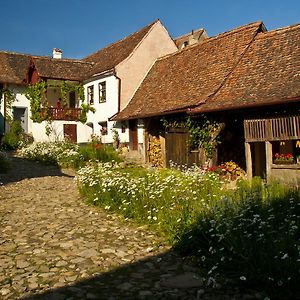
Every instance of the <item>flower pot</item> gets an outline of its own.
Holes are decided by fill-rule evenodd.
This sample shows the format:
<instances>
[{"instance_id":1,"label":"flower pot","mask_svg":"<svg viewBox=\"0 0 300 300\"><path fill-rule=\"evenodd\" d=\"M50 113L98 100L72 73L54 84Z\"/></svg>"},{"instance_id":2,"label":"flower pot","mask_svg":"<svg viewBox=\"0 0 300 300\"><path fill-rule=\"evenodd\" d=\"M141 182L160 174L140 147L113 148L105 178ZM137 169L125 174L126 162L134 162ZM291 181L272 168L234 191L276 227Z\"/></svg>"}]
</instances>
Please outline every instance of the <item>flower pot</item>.
<instances>
[{"instance_id":1,"label":"flower pot","mask_svg":"<svg viewBox=\"0 0 300 300\"><path fill-rule=\"evenodd\" d=\"M292 160L276 160L275 158L274 163L274 164L281 165L290 165L296 163Z\"/></svg>"}]
</instances>

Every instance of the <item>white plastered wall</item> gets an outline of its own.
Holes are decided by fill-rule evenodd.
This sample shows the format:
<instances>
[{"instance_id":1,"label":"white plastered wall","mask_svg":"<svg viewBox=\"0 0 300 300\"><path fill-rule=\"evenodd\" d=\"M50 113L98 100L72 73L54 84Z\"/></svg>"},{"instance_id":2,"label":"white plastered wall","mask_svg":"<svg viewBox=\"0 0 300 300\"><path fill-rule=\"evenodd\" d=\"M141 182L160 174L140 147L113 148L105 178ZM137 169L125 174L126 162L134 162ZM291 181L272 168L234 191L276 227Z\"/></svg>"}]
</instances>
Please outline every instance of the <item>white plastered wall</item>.
<instances>
[{"instance_id":1,"label":"white plastered wall","mask_svg":"<svg viewBox=\"0 0 300 300\"><path fill-rule=\"evenodd\" d=\"M112 130L116 129L119 135L120 141L122 143L129 143L129 137L128 129L127 127L124 133L122 133L121 124L118 124L114 121L109 121L109 118L118 113L119 81L113 74L108 76L100 79L96 79L84 84L85 94L85 103L89 102L88 101L87 88L93 85L94 89L94 104L91 106L95 108L95 113L89 112L87 116L87 123L92 123L93 125L94 134L100 137L103 143L113 143L113 134ZM106 102L100 103L99 100L99 83L106 82ZM107 135L102 135L101 132L102 127L98 124L102 122L107 122Z\"/></svg>"}]
</instances>

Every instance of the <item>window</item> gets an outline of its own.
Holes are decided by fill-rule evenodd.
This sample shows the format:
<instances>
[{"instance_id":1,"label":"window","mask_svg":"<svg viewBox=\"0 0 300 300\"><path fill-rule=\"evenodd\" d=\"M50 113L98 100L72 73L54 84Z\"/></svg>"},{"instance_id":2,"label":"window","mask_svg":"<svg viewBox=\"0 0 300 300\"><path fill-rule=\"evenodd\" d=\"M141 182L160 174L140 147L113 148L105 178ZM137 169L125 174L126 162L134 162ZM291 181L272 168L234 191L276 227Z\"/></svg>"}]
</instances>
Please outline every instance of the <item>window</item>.
<instances>
[{"instance_id":1,"label":"window","mask_svg":"<svg viewBox=\"0 0 300 300\"><path fill-rule=\"evenodd\" d=\"M103 82L99 83L99 103L107 102L106 101L106 82Z\"/></svg>"},{"instance_id":2,"label":"window","mask_svg":"<svg viewBox=\"0 0 300 300\"><path fill-rule=\"evenodd\" d=\"M107 121L103 121L105 122L101 122L97 123L101 126L100 133L101 131L101 135L106 135L108 134Z\"/></svg>"},{"instance_id":3,"label":"window","mask_svg":"<svg viewBox=\"0 0 300 300\"><path fill-rule=\"evenodd\" d=\"M91 106L92 105L94 104L94 86L88 86L87 90L88 102Z\"/></svg>"},{"instance_id":4,"label":"window","mask_svg":"<svg viewBox=\"0 0 300 300\"><path fill-rule=\"evenodd\" d=\"M273 163L278 164L296 164L296 163L300 164L300 140L285 140L281 141L276 141L272 142L273 162Z\"/></svg>"}]
</instances>

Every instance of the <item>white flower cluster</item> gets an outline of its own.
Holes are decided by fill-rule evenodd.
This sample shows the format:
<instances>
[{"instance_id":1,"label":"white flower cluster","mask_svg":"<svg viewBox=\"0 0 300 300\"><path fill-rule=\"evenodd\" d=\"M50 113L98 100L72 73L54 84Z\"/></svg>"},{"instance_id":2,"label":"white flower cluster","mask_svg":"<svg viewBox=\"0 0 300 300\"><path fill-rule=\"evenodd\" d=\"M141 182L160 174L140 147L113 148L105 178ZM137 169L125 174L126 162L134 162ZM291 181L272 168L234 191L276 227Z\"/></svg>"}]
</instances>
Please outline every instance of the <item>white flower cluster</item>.
<instances>
[{"instance_id":1,"label":"white flower cluster","mask_svg":"<svg viewBox=\"0 0 300 300\"><path fill-rule=\"evenodd\" d=\"M34 160L41 161L45 163L58 163L68 160L70 161L76 159L80 158L80 155L78 151L79 147L77 145L65 142L34 142L34 143L26 147L19 150L20 156L29 159Z\"/></svg>"}]
</instances>

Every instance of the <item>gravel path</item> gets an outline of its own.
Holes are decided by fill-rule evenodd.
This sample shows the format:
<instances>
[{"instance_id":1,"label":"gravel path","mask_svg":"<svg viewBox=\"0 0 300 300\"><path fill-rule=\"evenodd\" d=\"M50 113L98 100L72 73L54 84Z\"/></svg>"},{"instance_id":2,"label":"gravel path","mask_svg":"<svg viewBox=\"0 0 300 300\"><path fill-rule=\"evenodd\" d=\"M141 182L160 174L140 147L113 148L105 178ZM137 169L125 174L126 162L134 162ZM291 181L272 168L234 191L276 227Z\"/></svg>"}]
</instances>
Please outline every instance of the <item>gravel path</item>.
<instances>
[{"instance_id":1,"label":"gravel path","mask_svg":"<svg viewBox=\"0 0 300 300\"><path fill-rule=\"evenodd\" d=\"M72 172L62 172L57 168L23 160L15 157L11 157L11 170L8 174L0 175L0 229L0 299L107 299L111 300L118 299L241 299L235 291L226 292L226 297L221 291L217 293L204 287L201 279L196 276L196 269L163 245L155 235L143 228L121 220L117 215L108 214L99 208L86 205L78 193Z\"/></svg>"}]
</instances>

